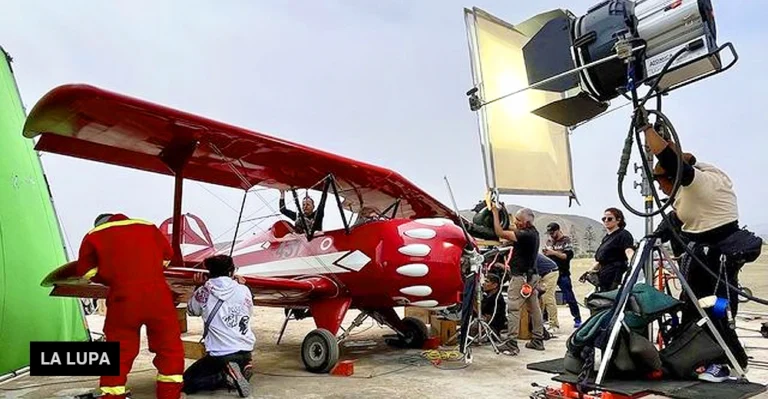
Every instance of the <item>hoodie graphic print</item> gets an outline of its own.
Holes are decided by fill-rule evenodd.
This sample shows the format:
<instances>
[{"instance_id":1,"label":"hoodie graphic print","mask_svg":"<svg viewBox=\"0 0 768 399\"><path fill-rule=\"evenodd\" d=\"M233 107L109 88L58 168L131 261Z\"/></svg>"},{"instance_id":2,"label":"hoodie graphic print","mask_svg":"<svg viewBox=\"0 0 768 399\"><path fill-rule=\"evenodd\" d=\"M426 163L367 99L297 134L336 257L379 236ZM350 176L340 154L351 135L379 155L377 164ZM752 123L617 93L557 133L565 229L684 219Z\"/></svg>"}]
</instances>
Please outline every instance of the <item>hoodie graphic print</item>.
<instances>
[{"instance_id":1,"label":"hoodie graphic print","mask_svg":"<svg viewBox=\"0 0 768 399\"><path fill-rule=\"evenodd\" d=\"M255 343L255 337L250 327L250 320L253 308L253 304L251 291L245 286L238 283L230 277L225 276L210 279L202 286L197 289L188 303L187 308L188 315L201 316L204 322L207 320L219 301L223 302L211 321L208 334L205 340L205 346L211 356L222 356L241 351L252 351Z\"/></svg>"}]
</instances>

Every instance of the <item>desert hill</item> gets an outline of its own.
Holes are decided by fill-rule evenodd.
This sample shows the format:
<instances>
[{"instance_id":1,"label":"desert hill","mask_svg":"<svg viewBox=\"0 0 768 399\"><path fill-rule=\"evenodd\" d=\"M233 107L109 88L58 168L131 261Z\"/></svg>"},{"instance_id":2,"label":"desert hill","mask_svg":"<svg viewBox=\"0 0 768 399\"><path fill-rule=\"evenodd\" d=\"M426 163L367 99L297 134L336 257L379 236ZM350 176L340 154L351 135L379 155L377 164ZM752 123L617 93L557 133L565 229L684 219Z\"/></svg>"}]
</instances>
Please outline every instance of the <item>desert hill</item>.
<instances>
[{"instance_id":1,"label":"desert hill","mask_svg":"<svg viewBox=\"0 0 768 399\"><path fill-rule=\"evenodd\" d=\"M540 233L542 245L548 238L546 231L546 227L549 223L554 222L558 223L565 234L571 236L574 246L576 257L583 256L588 256L594 253L598 246L604 234L604 229L602 223L596 220L582 216L566 214L553 214L542 212L533 209L535 216L535 220L534 224ZM511 216L522 207L518 205L507 205L506 208ZM464 210L459 213L470 221L474 215L474 212L470 210Z\"/></svg>"}]
</instances>

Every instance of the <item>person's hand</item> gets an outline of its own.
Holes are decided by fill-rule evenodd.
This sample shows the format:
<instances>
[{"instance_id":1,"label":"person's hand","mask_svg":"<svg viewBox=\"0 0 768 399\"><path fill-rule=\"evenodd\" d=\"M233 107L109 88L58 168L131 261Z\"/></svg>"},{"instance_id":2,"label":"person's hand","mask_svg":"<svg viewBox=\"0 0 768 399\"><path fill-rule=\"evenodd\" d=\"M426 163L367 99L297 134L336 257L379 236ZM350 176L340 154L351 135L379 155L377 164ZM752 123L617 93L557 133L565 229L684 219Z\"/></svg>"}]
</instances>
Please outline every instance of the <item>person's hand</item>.
<instances>
[{"instance_id":1,"label":"person's hand","mask_svg":"<svg viewBox=\"0 0 768 399\"><path fill-rule=\"evenodd\" d=\"M634 117L635 125L638 129L642 129L645 130L645 126L649 126L648 116L648 112L642 106L635 109L633 117Z\"/></svg>"},{"instance_id":2,"label":"person's hand","mask_svg":"<svg viewBox=\"0 0 768 399\"><path fill-rule=\"evenodd\" d=\"M204 284L207 279L207 277L206 273L198 272L194 274L193 279L194 284L199 285L200 285Z\"/></svg>"},{"instance_id":3,"label":"person's hand","mask_svg":"<svg viewBox=\"0 0 768 399\"><path fill-rule=\"evenodd\" d=\"M548 248L544 248L542 251L544 255L548 256L554 254L554 251Z\"/></svg>"},{"instance_id":4,"label":"person's hand","mask_svg":"<svg viewBox=\"0 0 768 399\"><path fill-rule=\"evenodd\" d=\"M237 281L239 284L244 285L245 285L246 281L244 277L245 276L240 275L236 275L232 277L234 278L233 279Z\"/></svg>"}]
</instances>

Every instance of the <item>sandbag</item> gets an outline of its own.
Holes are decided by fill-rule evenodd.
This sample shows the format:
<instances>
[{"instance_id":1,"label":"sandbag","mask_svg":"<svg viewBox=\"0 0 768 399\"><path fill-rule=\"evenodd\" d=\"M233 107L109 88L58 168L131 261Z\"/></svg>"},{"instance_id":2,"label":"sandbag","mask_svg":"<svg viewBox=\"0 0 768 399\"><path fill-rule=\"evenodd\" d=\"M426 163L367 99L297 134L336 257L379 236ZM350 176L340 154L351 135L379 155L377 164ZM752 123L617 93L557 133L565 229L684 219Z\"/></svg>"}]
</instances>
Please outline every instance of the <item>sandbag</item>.
<instances>
[{"instance_id":1,"label":"sandbag","mask_svg":"<svg viewBox=\"0 0 768 399\"><path fill-rule=\"evenodd\" d=\"M696 323L692 322L685 325L679 326L671 332L669 342L665 348L661 350L659 354L665 374L684 379L697 379L695 371L698 367L705 366L725 356L725 352L710 335Z\"/></svg>"},{"instance_id":2,"label":"sandbag","mask_svg":"<svg viewBox=\"0 0 768 399\"><path fill-rule=\"evenodd\" d=\"M643 328L648 324L665 314L674 312L682 306L681 301L656 289L652 286L644 283L634 285L625 309L625 323L632 329L638 329ZM587 298L587 303L605 309L607 301L614 302L619 293L619 289L610 291L594 293Z\"/></svg>"},{"instance_id":3,"label":"sandbag","mask_svg":"<svg viewBox=\"0 0 768 399\"><path fill-rule=\"evenodd\" d=\"M625 328L620 332L614 359L609 366L621 373L619 375L621 379L633 379L644 378L644 376L653 371L662 369L662 364L659 353L654 345L646 338L640 334L634 331L627 332Z\"/></svg>"}]
</instances>

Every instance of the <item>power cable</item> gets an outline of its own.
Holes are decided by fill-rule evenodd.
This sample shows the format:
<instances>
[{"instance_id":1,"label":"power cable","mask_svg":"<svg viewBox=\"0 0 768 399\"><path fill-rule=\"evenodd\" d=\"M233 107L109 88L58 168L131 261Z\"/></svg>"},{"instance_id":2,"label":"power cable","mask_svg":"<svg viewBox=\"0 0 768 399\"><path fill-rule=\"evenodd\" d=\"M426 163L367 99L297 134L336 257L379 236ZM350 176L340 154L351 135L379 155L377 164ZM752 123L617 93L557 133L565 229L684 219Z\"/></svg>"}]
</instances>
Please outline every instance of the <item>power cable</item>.
<instances>
[{"instance_id":1,"label":"power cable","mask_svg":"<svg viewBox=\"0 0 768 399\"><path fill-rule=\"evenodd\" d=\"M653 86L642 100L638 100L636 90L631 75L629 86L633 94L634 113L620 162L618 174L618 191L621 202L630 212L641 217L652 217L660 214L664 220L670 227L669 229L673 237L684 249L686 253L714 278L719 278L686 244L672 226L669 216L663 210L672 205L679 190L682 185L683 153L681 142L674 126L666 115L660 110L646 110L647 114L654 114L657 118L657 123L661 121L672 137L676 146L677 163L676 174L673 188L668 200L663 205L655 186L651 181L650 187L652 195L660 209L650 213L639 212L630 206L625 199L623 191L623 184L632 150L632 136L633 130L637 140L637 144L641 154L643 154L643 150L640 137L640 109L644 110L643 106L658 90L659 83L667 72L674 61L685 52L694 49L691 45L682 48L672 57L667 62L659 75L654 82ZM768 305L768 300L756 297L746 292L726 281L726 286L739 295L764 305ZM646 156L641 156L643 168L649 181L654 178ZM657 94L660 103L661 92Z\"/></svg>"}]
</instances>

